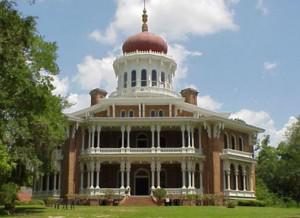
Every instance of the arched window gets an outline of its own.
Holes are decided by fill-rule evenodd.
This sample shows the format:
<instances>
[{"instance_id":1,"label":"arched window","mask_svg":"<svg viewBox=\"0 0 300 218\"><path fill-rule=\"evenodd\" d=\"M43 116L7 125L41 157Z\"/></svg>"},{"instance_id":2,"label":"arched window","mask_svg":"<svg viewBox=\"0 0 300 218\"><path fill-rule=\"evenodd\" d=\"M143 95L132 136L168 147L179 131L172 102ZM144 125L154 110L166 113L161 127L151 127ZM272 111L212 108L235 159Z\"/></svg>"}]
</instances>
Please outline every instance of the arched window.
<instances>
[{"instance_id":1,"label":"arched window","mask_svg":"<svg viewBox=\"0 0 300 218\"><path fill-rule=\"evenodd\" d=\"M124 73L123 87L126 88L127 88L127 72Z\"/></svg>"},{"instance_id":2,"label":"arched window","mask_svg":"<svg viewBox=\"0 0 300 218\"><path fill-rule=\"evenodd\" d=\"M163 111L161 109L158 113L159 118L160 117L163 117Z\"/></svg>"},{"instance_id":3,"label":"arched window","mask_svg":"<svg viewBox=\"0 0 300 218\"><path fill-rule=\"evenodd\" d=\"M151 118L152 117L155 117L156 115L156 113L153 109L150 113Z\"/></svg>"},{"instance_id":4,"label":"arched window","mask_svg":"<svg viewBox=\"0 0 300 218\"><path fill-rule=\"evenodd\" d=\"M227 149L228 147L228 136L226 132L224 135L224 148Z\"/></svg>"},{"instance_id":5,"label":"arched window","mask_svg":"<svg viewBox=\"0 0 300 218\"><path fill-rule=\"evenodd\" d=\"M122 110L120 113L120 117L126 117L126 111Z\"/></svg>"},{"instance_id":6,"label":"arched window","mask_svg":"<svg viewBox=\"0 0 300 218\"><path fill-rule=\"evenodd\" d=\"M243 138L241 137L239 137L239 150L242 151L244 150L244 145Z\"/></svg>"},{"instance_id":7,"label":"arched window","mask_svg":"<svg viewBox=\"0 0 300 218\"><path fill-rule=\"evenodd\" d=\"M172 83L171 79L172 80L170 73L168 76L168 82L167 80L168 84L169 89L171 86L171 81Z\"/></svg>"},{"instance_id":8,"label":"arched window","mask_svg":"<svg viewBox=\"0 0 300 218\"><path fill-rule=\"evenodd\" d=\"M136 85L136 72L134 69L131 73L131 87L135 87Z\"/></svg>"},{"instance_id":9,"label":"arched window","mask_svg":"<svg viewBox=\"0 0 300 218\"><path fill-rule=\"evenodd\" d=\"M241 165L239 165L238 168L238 187L239 185L238 189L240 190L243 190L244 189L243 174L243 170Z\"/></svg>"},{"instance_id":10,"label":"arched window","mask_svg":"<svg viewBox=\"0 0 300 218\"><path fill-rule=\"evenodd\" d=\"M157 86L157 71L156 70L152 70L151 78L152 80L152 86Z\"/></svg>"},{"instance_id":11,"label":"arched window","mask_svg":"<svg viewBox=\"0 0 300 218\"><path fill-rule=\"evenodd\" d=\"M147 72L144 68L141 72L141 85L142 87L147 86Z\"/></svg>"},{"instance_id":12,"label":"arched window","mask_svg":"<svg viewBox=\"0 0 300 218\"><path fill-rule=\"evenodd\" d=\"M165 73L163 72L161 72L161 81L162 87L165 87Z\"/></svg>"},{"instance_id":13,"label":"arched window","mask_svg":"<svg viewBox=\"0 0 300 218\"><path fill-rule=\"evenodd\" d=\"M134 115L134 113L131 109L128 114L129 117L133 117Z\"/></svg>"},{"instance_id":14,"label":"arched window","mask_svg":"<svg viewBox=\"0 0 300 218\"><path fill-rule=\"evenodd\" d=\"M236 137L232 135L231 138L231 149L235 149L236 142L235 138Z\"/></svg>"}]
</instances>

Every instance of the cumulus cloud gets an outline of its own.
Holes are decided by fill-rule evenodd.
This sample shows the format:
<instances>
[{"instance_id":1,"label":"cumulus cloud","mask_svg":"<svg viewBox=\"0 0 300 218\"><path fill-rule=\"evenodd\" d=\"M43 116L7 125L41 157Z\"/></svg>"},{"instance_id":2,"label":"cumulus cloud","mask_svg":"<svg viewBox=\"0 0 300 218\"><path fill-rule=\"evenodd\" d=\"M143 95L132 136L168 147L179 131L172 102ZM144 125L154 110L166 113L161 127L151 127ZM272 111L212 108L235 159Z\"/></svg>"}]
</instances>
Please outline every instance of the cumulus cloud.
<instances>
[{"instance_id":1,"label":"cumulus cloud","mask_svg":"<svg viewBox=\"0 0 300 218\"><path fill-rule=\"evenodd\" d=\"M51 92L55 95L66 96L69 90L69 81L68 77L63 77L65 78L61 79L57 76L53 76L53 78L52 85L56 88Z\"/></svg>"},{"instance_id":2,"label":"cumulus cloud","mask_svg":"<svg viewBox=\"0 0 300 218\"><path fill-rule=\"evenodd\" d=\"M264 134L266 135L270 135L271 144L272 146L276 146L282 141L286 139L285 133L288 128L297 121L296 117L291 116L287 122L280 130L275 127L275 123L270 114L264 111L254 111L246 109L243 109L233 114L229 117L233 118L237 118L241 119L245 121L249 124L257 126L265 129L266 130Z\"/></svg>"},{"instance_id":3,"label":"cumulus cloud","mask_svg":"<svg viewBox=\"0 0 300 218\"><path fill-rule=\"evenodd\" d=\"M261 13L261 14L265 16L269 14L269 10L268 9L265 5L265 4L264 0L258 0L256 6L256 7Z\"/></svg>"},{"instance_id":4,"label":"cumulus cloud","mask_svg":"<svg viewBox=\"0 0 300 218\"><path fill-rule=\"evenodd\" d=\"M198 100L198 106L204 108L208 110L217 111L222 108L222 103L219 102L215 100L210 96L208 95L204 95L206 96L198 96L197 102Z\"/></svg>"},{"instance_id":5,"label":"cumulus cloud","mask_svg":"<svg viewBox=\"0 0 300 218\"><path fill-rule=\"evenodd\" d=\"M64 110L65 113L71 113L77 111L81 109L86 108L90 105L90 96L87 94L83 94L71 93L67 98L67 100L72 106Z\"/></svg>"},{"instance_id":6,"label":"cumulus cloud","mask_svg":"<svg viewBox=\"0 0 300 218\"><path fill-rule=\"evenodd\" d=\"M78 72L75 78L76 82L80 85L81 88L87 91L89 91L95 88L101 87L102 88L109 92L113 91L115 89L117 82L113 68L113 62L115 58L113 55L111 55L98 59L91 56L86 56L83 61L83 62L77 65L77 68Z\"/></svg>"},{"instance_id":7,"label":"cumulus cloud","mask_svg":"<svg viewBox=\"0 0 300 218\"><path fill-rule=\"evenodd\" d=\"M214 33L225 30L235 30L239 27L234 23L234 15L233 6L239 2L238 0L198 0L180 1L166 0L162 1L158 0L149 0L147 3L147 7L149 18L149 27L150 31L160 34L171 40L180 40L185 39L190 35L199 35L201 36ZM113 20L104 31L98 30L94 30L89 36L99 42L106 43L115 43L117 36L123 33L130 34L140 31L141 26L142 0L117 0L117 8Z\"/></svg>"},{"instance_id":8,"label":"cumulus cloud","mask_svg":"<svg viewBox=\"0 0 300 218\"><path fill-rule=\"evenodd\" d=\"M274 71L278 66L278 63L276 62L264 62L263 67L265 71L270 72Z\"/></svg>"}]
</instances>

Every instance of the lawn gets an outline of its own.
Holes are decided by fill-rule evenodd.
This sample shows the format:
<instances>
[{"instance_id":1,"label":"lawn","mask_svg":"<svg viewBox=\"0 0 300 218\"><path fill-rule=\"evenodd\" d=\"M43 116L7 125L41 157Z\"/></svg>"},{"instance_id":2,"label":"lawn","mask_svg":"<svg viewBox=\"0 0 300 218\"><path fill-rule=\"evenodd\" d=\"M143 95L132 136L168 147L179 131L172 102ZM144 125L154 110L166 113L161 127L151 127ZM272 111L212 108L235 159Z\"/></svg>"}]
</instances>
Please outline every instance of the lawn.
<instances>
[{"instance_id":1,"label":"lawn","mask_svg":"<svg viewBox=\"0 0 300 218\"><path fill-rule=\"evenodd\" d=\"M214 218L220 218L224 217L233 218L237 217L246 218L260 218L258 217L267 218L300 218L300 208L292 208L248 207L237 207L233 209L222 207L204 206L206 207L183 207L185 206L178 207L174 206L174 207L122 207L123 206L116 207L102 206L96 207L78 206L73 210L69 210L61 209L57 210L52 208L23 206L18 206L16 215L12 216L5 216L1 207L0 210L0 217L11 217L55 218L197 218L201 217Z\"/></svg>"}]
</instances>

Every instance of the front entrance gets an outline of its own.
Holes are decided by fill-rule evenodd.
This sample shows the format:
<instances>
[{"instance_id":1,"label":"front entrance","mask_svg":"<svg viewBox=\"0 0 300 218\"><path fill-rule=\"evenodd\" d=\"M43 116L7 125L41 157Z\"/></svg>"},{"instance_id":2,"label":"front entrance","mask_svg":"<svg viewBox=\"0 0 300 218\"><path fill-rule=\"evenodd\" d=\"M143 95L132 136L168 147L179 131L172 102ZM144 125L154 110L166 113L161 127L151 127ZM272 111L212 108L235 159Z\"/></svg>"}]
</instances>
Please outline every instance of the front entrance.
<instances>
[{"instance_id":1,"label":"front entrance","mask_svg":"<svg viewBox=\"0 0 300 218\"><path fill-rule=\"evenodd\" d=\"M135 185L135 195L149 195L149 182L147 177L143 178L142 177L140 178L137 177L135 183L136 187Z\"/></svg>"}]
</instances>

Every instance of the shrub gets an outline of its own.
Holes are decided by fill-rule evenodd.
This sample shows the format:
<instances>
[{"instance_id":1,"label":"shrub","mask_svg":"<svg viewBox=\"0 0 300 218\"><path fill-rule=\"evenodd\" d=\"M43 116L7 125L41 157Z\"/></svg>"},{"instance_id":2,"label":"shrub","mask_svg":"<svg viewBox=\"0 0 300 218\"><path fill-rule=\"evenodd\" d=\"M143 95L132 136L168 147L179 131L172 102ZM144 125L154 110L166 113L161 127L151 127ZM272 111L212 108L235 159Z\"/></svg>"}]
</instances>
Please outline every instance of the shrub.
<instances>
[{"instance_id":1,"label":"shrub","mask_svg":"<svg viewBox=\"0 0 300 218\"><path fill-rule=\"evenodd\" d=\"M54 205L57 199L56 199L52 197L47 197L47 198L43 200L46 206L48 207Z\"/></svg>"},{"instance_id":2,"label":"shrub","mask_svg":"<svg viewBox=\"0 0 300 218\"><path fill-rule=\"evenodd\" d=\"M115 192L111 189L107 189L106 191L105 189L104 198L108 200L109 200L113 199L114 193Z\"/></svg>"},{"instance_id":3,"label":"shrub","mask_svg":"<svg viewBox=\"0 0 300 218\"><path fill-rule=\"evenodd\" d=\"M157 190L156 188L153 192L154 197L159 201L160 201L165 198L167 193L165 189L159 188Z\"/></svg>"},{"instance_id":4,"label":"shrub","mask_svg":"<svg viewBox=\"0 0 300 218\"><path fill-rule=\"evenodd\" d=\"M30 205L28 206L35 205L45 205L44 201L42 200L32 199L34 200L28 201L21 201L17 200L15 201L15 205Z\"/></svg>"},{"instance_id":5,"label":"shrub","mask_svg":"<svg viewBox=\"0 0 300 218\"><path fill-rule=\"evenodd\" d=\"M247 206L260 207L264 207L266 206L265 202L258 200L238 200L237 205L240 206Z\"/></svg>"},{"instance_id":6,"label":"shrub","mask_svg":"<svg viewBox=\"0 0 300 218\"><path fill-rule=\"evenodd\" d=\"M236 202L235 200L227 200L226 205L227 208L235 208L237 203Z\"/></svg>"},{"instance_id":7,"label":"shrub","mask_svg":"<svg viewBox=\"0 0 300 218\"><path fill-rule=\"evenodd\" d=\"M6 183L8 184L3 184L0 189L0 204L2 204L4 205L4 209L6 210L8 214L12 214L14 212L15 208L15 203L17 196L17 185L13 183Z\"/></svg>"}]
</instances>

